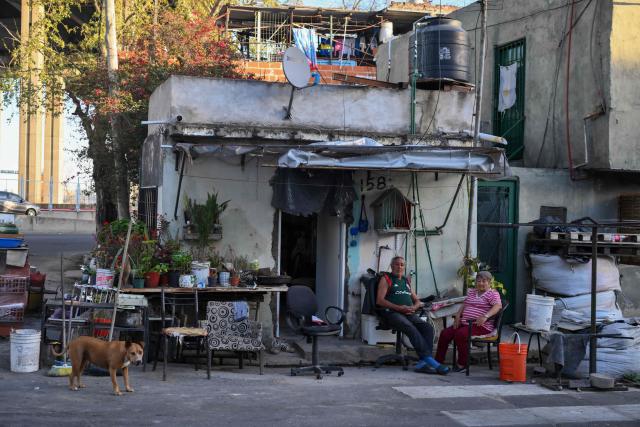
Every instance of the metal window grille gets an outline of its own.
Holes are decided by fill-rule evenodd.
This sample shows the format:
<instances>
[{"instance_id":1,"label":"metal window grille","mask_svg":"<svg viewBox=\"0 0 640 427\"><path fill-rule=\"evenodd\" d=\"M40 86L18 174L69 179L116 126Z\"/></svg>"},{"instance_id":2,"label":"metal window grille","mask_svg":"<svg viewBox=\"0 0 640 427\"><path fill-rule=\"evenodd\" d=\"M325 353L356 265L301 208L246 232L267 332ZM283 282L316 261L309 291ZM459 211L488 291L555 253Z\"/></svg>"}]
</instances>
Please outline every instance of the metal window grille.
<instances>
[{"instance_id":1,"label":"metal window grille","mask_svg":"<svg viewBox=\"0 0 640 427\"><path fill-rule=\"evenodd\" d=\"M157 230L157 195L158 191L157 187L146 187L140 189L139 196L138 219L146 224L148 231Z\"/></svg>"},{"instance_id":2,"label":"metal window grille","mask_svg":"<svg viewBox=\"0 0 640 427\"><path fill-rule=\"evenodd\" d=\"M525 120L524 107L525 85L525 70L526 42L524 38L495 48L494 94L493 113L493 134L504 137L509 143L506 150L509 160L516 160L523 158L524 146L524 131ZM500 84L500 66L507 66L518 62L518 67L516 77L516 102L514 106L501 113L498 110L498 100Z\"/></svg>"}]
</instances>

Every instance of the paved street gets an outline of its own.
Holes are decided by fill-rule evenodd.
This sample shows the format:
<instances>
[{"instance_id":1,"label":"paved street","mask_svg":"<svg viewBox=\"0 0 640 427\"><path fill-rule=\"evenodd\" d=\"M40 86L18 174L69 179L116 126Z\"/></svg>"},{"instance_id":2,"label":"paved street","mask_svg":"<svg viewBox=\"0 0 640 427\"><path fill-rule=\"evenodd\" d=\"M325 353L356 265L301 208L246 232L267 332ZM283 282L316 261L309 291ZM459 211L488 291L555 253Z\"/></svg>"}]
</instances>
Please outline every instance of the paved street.
<instances>
[{"instance_id":1,"label":"paved street","mask_svg":"<svg viewBox=\"0 0 640 427\"><path fill-rule=\"evenodd\" d=\"M640 390L604 393L567 391L552 392L535 384L506 384L497 380L497 374L479 366L470 378L460 374L452 374L446 377L422 375L391 366L376 370L370 367L347 368L344 377L327 376L320 382L311 377L290 377L286 368L268 368L264 376L257 375L257 368L250 367L243 370L215 367L212 379L208 382L205 372L186 365L171 365L167 382L161 382L161 371L145 372L139 367L132 368L132 384L136 392L118 397L112 395L108 377L85 377L87 388L77 392L68 391L66 378L51 378L44 376L44 371L32 374L13 374L2 368L0 376L3 385L0 391L0 425L53 425L76 426L103 425L232 425L236 426L269 425L306 426L405 426L580 425L638 425L640 421Z\"/></svg>"}]
</instances>

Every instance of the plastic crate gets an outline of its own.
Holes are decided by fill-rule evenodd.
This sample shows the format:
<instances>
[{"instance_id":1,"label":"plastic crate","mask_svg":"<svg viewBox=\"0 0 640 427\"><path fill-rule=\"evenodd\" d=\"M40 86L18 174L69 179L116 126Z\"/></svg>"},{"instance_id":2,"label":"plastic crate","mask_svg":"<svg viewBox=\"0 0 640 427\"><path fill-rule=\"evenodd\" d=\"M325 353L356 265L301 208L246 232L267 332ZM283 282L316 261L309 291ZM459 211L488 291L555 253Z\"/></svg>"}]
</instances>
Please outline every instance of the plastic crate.
<instances>
[{"instance_id":1,"label":"plastic crate","mask_svg":"<svg viewBox=\"0 0 640 427\"><path fill-rule=\"evenodd\" d=\"M9 294L26 293L29 285L29 277L6 275L0 275L0 294Z\"/></svg>"},{"instance_id":2,"label":"plastic crate","mask_svg":"<svg viewBox=\"0 0 640 427\"><path fill-rule=\"evenodd\" d=\"M9 308L0 306L0 322L22 322L24 314L24 306L20 308L16 307L11 307Z\"/></svg>"}]
</instances>

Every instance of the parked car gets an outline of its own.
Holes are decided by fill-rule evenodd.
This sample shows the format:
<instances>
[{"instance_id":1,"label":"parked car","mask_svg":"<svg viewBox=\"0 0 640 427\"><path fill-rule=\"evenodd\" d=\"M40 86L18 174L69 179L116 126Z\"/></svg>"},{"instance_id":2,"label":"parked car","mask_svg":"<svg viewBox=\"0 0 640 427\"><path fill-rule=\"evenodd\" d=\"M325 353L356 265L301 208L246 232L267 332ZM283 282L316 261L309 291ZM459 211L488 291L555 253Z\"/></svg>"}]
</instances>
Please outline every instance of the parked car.
<instances>
[{"instance_id":1,"label":"parked car","mask_svg":"<svg viewBox=\"0 0 640 427\"><path fill-rule=\"evenodd\" d=\"M18 214L25 214L31 216L35 216L39 214L40 208L36 205L24 200L22 197L14 193L4 191L0 191L0 212Z\"/></svg>"}]
</instances>

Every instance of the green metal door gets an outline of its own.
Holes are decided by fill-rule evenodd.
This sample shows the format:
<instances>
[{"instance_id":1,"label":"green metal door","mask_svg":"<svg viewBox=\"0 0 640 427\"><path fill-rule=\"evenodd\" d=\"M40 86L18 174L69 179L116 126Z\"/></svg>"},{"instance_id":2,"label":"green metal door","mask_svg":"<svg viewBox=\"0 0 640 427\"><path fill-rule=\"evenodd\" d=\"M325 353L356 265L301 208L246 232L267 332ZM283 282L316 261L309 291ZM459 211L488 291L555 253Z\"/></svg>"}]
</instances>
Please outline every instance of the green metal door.
<instances>
[{"instance_id":1,"label":"green metal door","mask_svg":"<svg viewBox=\"0 0 640 427\"><path fill-rule=\"evenodd\" d=\"M525 120L524 109L525 81L525 60L526 46L525 39L521 39L501 46L495 46L494 94L493 113L493 134L504 137L508 142L506 152L509 160L521 159L524 151L524 124ZM516 104L502 112L498 112L498 102L500 87L500 66L507 66L518 63L516 78Z\"/></svg>"},{"instance_id":2,"label":"green metal door","mask_svg":"<svg viewBox=\"0 0 640 427\"><path fill-rule=\"evenodd\" d=\"M515 311L517 262L517 229L511 228L482 227L478 225L477 236L478 256L481 262L488 264L496 279L504 284L507 291L506 298L510 306L506 313L504 321L508 323L513 321ZM478 180L478 195L477 218L478 222L511 223L518 221L518 182L514 180L496 181L486 181Z\"/></svg>"}]
</instances>

